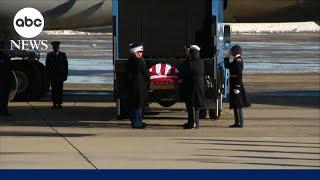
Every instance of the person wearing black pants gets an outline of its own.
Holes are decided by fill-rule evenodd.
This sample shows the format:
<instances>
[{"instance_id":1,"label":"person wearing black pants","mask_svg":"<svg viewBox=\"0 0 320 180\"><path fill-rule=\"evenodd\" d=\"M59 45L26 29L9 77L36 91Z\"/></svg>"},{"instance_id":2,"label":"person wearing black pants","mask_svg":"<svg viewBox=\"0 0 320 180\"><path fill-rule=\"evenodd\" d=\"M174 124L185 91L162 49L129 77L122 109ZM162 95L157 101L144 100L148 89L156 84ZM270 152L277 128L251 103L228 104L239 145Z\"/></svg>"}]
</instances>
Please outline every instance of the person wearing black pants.
<instances>
[{"instance_id":1,"label":"person wearing black pants","mask_svg":"<svg viewBox=\"0 0 320 180\"><path fill-rule=\"evenodd\" d=\"M244 126L244 119L243 115L242 108L250 106L244 86L242 81L243 61L242 57L241 56L242 52L242 48L238 45L234 45L231 49L230 53L233 57L233 61L229 63L229 59L227 56L224 60L224 63L226 68L230 69L230 84L229 99L230 109L234 109L234 115L235 123L229 127L234 128L240 128Z\"/></svg>"},{"instance_id":2,"label":"person wearing black pants","mask_svg":"<svg viewBox=\"0 0 320 180\"><path fill-rule=\"evenodd\" d=\"M186 45L187 60L183 64L182 71L183 81L181 89L183 98L185 102L188 114L188 122L184 124L184 129L190 129L194 128L198 129L200 126L200 110L203 106L204 100L204 81L203 77L204 73L204 64L200 57L200 48L196 45Z\"/></svg>"},{"instance_id":3,"label":"person wearing black pants","mask_svg":"<svg viewBox=\"0 0 320 180\"><path fill-rule=\"evenodd\" d=\"M10 79L11 71L10 58L8 54L4 51L4 47L2 42L0 42L0 66L0 116L11 116L11 115L8 111L8 103L9 95Z\"/></svg>"},{"instance_id":4,"label":"person wearing black pants","mask_svg":"<svg viewBox=\"0 0 320 180\"><path fill-rule=\"evenodd\" d=\"M63 100L63 82L67 80L68 72L68 63L66 54L63 52L59 51L60 47L59 48L60 43L59 41L55 41L51 43L51 44L53 48L53 51L47 54L46 63L46 69L47 75L51 85L52 91L52 100L53 104L52 108L62 108Z\"/></svg>"},{"instance_id":5,"label":"person wearing black pants","mask_svg":"<svg viewBox=\"0 0 320 180\"><path fill-rule=\"evenodd\" d=\"M63 84L64 86L63 82L59 81L53 81L51 82L52 92L52 100L54 105L52 106L58 106L58 107L62 105L63 103Z\"/></svg>"}]
</instances>

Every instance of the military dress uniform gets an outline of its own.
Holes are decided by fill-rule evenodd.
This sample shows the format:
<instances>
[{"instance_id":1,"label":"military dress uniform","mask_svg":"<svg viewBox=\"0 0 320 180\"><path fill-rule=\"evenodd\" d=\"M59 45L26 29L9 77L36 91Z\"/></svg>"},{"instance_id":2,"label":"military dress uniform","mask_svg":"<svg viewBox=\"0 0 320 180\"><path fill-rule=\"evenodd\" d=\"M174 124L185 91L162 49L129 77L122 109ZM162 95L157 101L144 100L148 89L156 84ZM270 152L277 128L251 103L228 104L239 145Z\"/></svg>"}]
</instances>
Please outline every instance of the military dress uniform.
<instances>
[{"instance_id":1,"label":"military dress uniform","mask_svg":"<svg viewBox=\"0 0 320 180\"><path fill-rule=\"evenodd\" d=\"M234 109L234 112L235 124L229 127L242 127L244 123L244 119L243 115L242 108L250 106L244 86L242 81L243 61L243 60L240 54L239 54L235 56L233 61L229 63L229 58L225 58L225 67L230 70L230 80L229 99L230 109Z\"/></svg>"},{"instance_id":2,"label":"military dress uniform","mask_svg":"<svg viewBox=\"0 0 320 180\"><path fill-rule=\"evenodd\" d=\"M196 45L194 49L191 45L190 50L190 57L183 64L182 71L183 81L181 89L182 98L183 98L186 105L187 110L188 114L188 122L184 126L185 129L195 128L199 128L200 122L200 110L204 104L204 77L203 79L204 71L204 65L203 60L200 59L200 48Z\"/></svg>"},{"instance_id":3,"label":"military dress uniform","mask_svg":"<svg viewBox=\"0 0 320 180\"><path fill-rule=\"evenodd\" d=\"M51 85L52 91L52 95L53 107L57 107L56 106L60 107L63 103L63 84L65 80L66 82L68 75L68 63L66 54L63 52L58 51L54 51L47 54L46 63L46 69L47 75Z\"/></svg>"},{"instance_id":4,"label":"military dress uniform","mask_svg":"<svg viewBox=\"0 0 320 180\"><path fill-rule=\"evenodd\" d=\"M129 82L128 87L130 87L129 94L129 107L131 107L131 115L130 117L132 128L145 128L146 124L142 122L142 111L144 106L149 103L148 96L148 83L150 79L149 71L148 70L145 62L143 58L138 58L132 55L131 54L128 60L128 78ZM140 47L141 52L143 50L143 46L139 44L135 44L131 46L131 50L137 51Z\"/></svg>"},{"instance_id":5,"label":"military dress uniform","mask_svg":"<svg viewBox=\"0 0 320 180\"><path fill-rule=\"evenodd\" d=\"M5 116L10 115L8 111L8 103L9 95L10 79L11 71L10 58L8 54L1 50L0 51L0 115L4 115Z\"/></svg>"}]
</instances>

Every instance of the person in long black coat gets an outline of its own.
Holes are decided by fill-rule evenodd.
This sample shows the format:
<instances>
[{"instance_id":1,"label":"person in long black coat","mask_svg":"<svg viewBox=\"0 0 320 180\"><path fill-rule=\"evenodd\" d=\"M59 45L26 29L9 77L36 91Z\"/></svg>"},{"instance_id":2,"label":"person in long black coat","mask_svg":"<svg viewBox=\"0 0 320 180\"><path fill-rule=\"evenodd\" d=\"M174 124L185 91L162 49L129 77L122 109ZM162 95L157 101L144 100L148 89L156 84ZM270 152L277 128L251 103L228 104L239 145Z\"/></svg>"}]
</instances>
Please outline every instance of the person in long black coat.
<instances>
[{"instance_id":1,"label":"person in long black coat","mask_svg":"<svg viewBox=\"0 0 320 180\"><path fill-rule=\"evenodd\" d=\"M128 78L129 82L128 87L130 88L129 91L129 107L131 107L131 119L130 117L132 128L136 128L138 129L147 127L146 126L146 124L142 122L142 112L143 108L148 102L148 84L150 77L146 64L143 58L143 46L140 44L132 44L130 48L130 56L128 60Z\"/></svg>"},{"instance_id":2,"label":"person in long black coat","mask_svg":"<svg viewBox=\"0 0 320 180\"><path fill-rule=\"evenodd\" d=\"M8 112L8 106L9 92L10 84L11 66L9 54L4 51L4 47L1 41L0 48L0 116L8 116L12 115Z\"/></svg>"},{"instance_id":3,"label":"person in long black coat","mask_svg":"<svg viewBox=\"0 0 320 180\"><path fill-rule=\"evenodd\" d=\"M224 64L225 63L226 68L230 69L230 84L229 99L230 109L234 109L234 113L235 123L229 127L243 127L244 123L244 119L243 115L242 108L251 106L249 100L248 102L247 94L244 87L242 80L242 73L244 65L243 64L243 60L241 56L242 52L242 48L238 45L234 45L231 49L230 53L234 58L232 62L229 62L229 58L225 58Z\"/></svg>"},{"instance_id":4,"label":"person in long black coat","mask_svg":"<svg viewBox=\"0 0 320 180\"><path fill-rule=\"evenodd\" d=\"M187 60L183 64L182 72L183 80L182 86L181 88L182 92L182 96L185 102L188 113L188 122L184 125L184 129L199 128L200 122L200 110L204 103L204 77L203 79L204 71L204 65L203 61L200 57L200 48L196 45L192 45L190 46L186 46L186 49L188 56Z\"/></svg>"},{"instance_id":5,"label":"person in long black coat","mask_svg":"<svg viewBox=\"0 0 320 180\"><path fill-rule=\"evenodd\" d=\"M68 75L68 62L66 54L63 52L59 51L60 47L60 43L59 41L55 41L51 43L51 44L53 48L53 51L48 53L46 59L46 69L47 75L51 85L52 91L52 97L53 107L51 108L62 108L63 100L63 85L65 80L66 82Z\"/></svg>"}]
</instances>

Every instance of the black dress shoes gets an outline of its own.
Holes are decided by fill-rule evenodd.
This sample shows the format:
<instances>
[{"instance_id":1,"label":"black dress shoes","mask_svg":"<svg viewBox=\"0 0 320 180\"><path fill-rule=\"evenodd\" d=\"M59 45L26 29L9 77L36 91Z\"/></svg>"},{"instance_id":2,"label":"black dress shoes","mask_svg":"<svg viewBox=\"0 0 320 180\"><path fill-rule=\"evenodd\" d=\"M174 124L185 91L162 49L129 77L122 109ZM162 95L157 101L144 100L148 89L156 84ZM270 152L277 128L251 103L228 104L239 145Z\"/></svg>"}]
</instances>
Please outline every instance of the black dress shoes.
<instances>
[{"instance_id":1,"label":"black dress shoes","mask_svg":"<svg viewBox=\"0 0 320 180\"><path fill-rule=\"evenodd\" d=\"M187 123L183 125L183 129L194 129L196 127L193 125L189 125L191 124Z\"/></svg>"},{"instance_id":2,"label":"black dress shoes","mask_svg":"<svg viewBox=\"0 0 320 180\"><path fill-rule=\"evenodd\" d=\"M242 128L244 126L239 124L238 124L234 124L229 126L231 128Z\"/></svg>"},{"instance_id":3,"label":"black dress shoes","mask_svg":"<svg viewBox=\"0 0 320 180\"><path fill-rule=\"evenodd\" d=\"M146 123L142 123L142 126L132 126L132 129L144 129L148 126L147 125Z\"/></svg>"}]
</instances>

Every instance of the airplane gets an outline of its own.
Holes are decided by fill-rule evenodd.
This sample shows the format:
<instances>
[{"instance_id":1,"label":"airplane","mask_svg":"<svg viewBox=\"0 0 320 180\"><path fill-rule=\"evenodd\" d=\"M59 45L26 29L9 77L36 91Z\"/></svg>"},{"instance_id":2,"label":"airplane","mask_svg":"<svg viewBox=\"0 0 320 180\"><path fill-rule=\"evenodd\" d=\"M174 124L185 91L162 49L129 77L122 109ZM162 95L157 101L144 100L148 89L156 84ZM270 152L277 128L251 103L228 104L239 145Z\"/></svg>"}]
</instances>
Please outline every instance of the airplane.
<instances>
[{"instance_id":1,"label":"airplane","mask_svg":"<svg viewBox=\"0 0 320 180\"><path fill-rule=\"evenodd\" d=\"M13 20L16 13L21 9L27 7L32 7L40 11L44 17L45 21L45 30L50 30L73 29L99 27L108 26L112 26L112 0L56 0L52 1L46 0L42 1L36 0L28 0L24 1L16 0L0 1L0 40L3 41L14 38L19 39L20 37L13 31ZM319 18L320 0L221 0L224 5L224 22L235 23L278 22L291 22L314 21L319 22ZM31 78L29 74L33 74L33 77L46 77L38 73L45 73L43 65L37 61L31 61L35 64L31 65L29 61L21 60L14 60L13 67L17 81L11 90L11 100L17 92L16 100L26 100L32 98L38 98L45 94L49 89L48 84L45 79L37 78ZM125 0L119 0L120 2Z\"/></svg>"},{"instance_id":2,"label":"airplane","mask_svg":"<svg viewBox=\"0 0 320 180\"><path fill-rule=\"evenodd\" d=\"M82 0L60 0L48 1L28 0L26 1L13 0L9 1L0 1L0 15L1 29L6 28L9 28L3 25L5 24L10 27L14 16L17 11L25 7L32 7L38 9L43 15L46 21L45 28L47 30L72 29L90 27L105 26L112 25L112 0L92 0L88 1ZM224 1L225 7L224 22L241 22L245 23L266 22L291 22L314 21L319 21L320 16L319 15L320 1L316 0L220 0Z\"/></svg>"}]
</instances>

